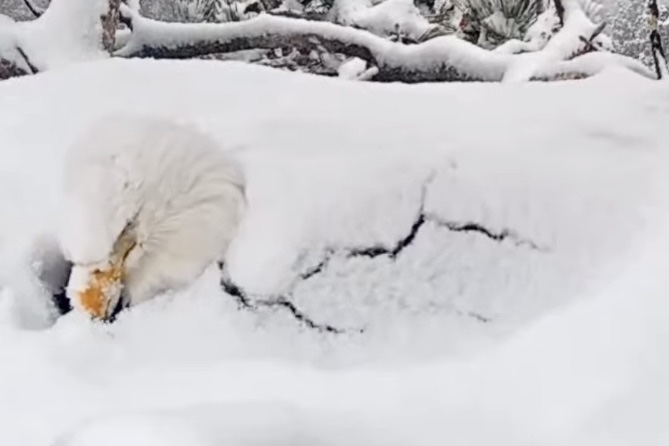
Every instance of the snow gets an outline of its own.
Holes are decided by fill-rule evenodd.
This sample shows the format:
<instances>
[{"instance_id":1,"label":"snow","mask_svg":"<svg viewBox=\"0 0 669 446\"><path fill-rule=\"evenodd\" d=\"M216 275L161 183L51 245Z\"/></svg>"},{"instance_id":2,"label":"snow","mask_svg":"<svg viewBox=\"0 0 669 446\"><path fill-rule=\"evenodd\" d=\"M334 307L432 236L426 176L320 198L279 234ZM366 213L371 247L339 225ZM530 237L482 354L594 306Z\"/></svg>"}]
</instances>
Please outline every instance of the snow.
<instances>
[{"instance_id":1,"label":"snow","mask_svg":"<svg viewBox=\"0 0 669 446\"><path fill-rule=\"evenodd\" d=\"M412 0L386 0L376 5L364 7L364 2L356 2L359 4L355 10L345 15L346 18L339 22L349 25L354 25L378 35L393 35L398 27L402 34L417 40L426 32L430 29L431 26L426 18L422 16Z\"/></svg>"},{"instance_id":2,"label":"snow","mask_svg":"<svg viewBox=\"0 0 669 446\"><path fill-rule=\"evenodd\" d=\"M17 36L18 43L31 58L31 63L40 70L52 69L72 63L100 59L107 56L100 48L101 34L100 17L106 12L108 3L104 0L53 0L42 16L34 20L23 22Z\"/></svg>"},{"instance_id":3,"label":"snow","mask_svg":"<svg viewBox=\"0 0 669 446\"><path fill-rule=\"evenodd\" d=\"M535 73L543 68L567 59L578 51L583 46L578 36L591 36L596 26L586 15L580 7L577 0L566 0L564 4L564 27L548 41L542 51L521 54L516 56L509 69L505 72L504 81L510 82L525 81L530 80Z\"/></svg>"},{"instance_id":4,"label":"snow","mask_svg":"<svg viewBox=\"0 0 669 446\"><path fill-rule=\"evenodd\" d=\"M245 49L238 46L241 36L250 39L275 39L317 36L365 49L380 71L392 72L398 71L410 74L415 72L422 73L425 80L453 68L447 73L452 79L483 81L524 80L556 73L556 65L571 67L560 63L565 54L571 55L580 46L579 33L591 30L595 27L580 10L570 11L574 17L566 31L557 38L551 39L543 52L516 55L508 54L508 47L501 51L489 51L453 36L444 36L431 39L420 45L402 45L365 31L329 23L263 15L241 22L218 24L180 24L160 22L142 17L122 6L123 13L133 21L133 32L125 45L117 51L116 55L124 57L148 57L165 51L175 57L177 49L191 57L188 49L197 48L200 43L219 44L222 48ZM618 55L603 54L597 59L599 64L588 64L577 57L572 62L598 68L596 74L608 68L624 67L652 79L653 75L641 62ZM387 1L371 9L382 8Z\"/></svg>"},{"instance_id":5,"label":"snow","mask_svg":"<svg viewBox=\"0 0 669 446\"><path fill-rule=\"evenodd\" d=\"M540 84L377 85L282 72L238 63L110 60L74 66L0 83L0 202L4 210L0 226L0 443L30 446L146 445L431 445L651 445L669 438L666 415L669 330L667 302L667 154L663 129L669 112L669 98L663 86L623 71L610 71L586 81ZM59 213L66 150L86 127L101 117L124 111L174 118L206 131L243 165L250 207L227 259L229 276L256 300L284 294L315 321L364 331L333 335L306 328L282 309L245 311L219 289L217 268L212 266L186 290L167 293L122 315L113 325L92 323L76 311L54 322L33 269L45 256ZM351 254L380 244L391 251L409 232L420 214L426 219L409 244L396 255L367 256ZM329 257L320 274L303 281L299 277ZM483 229L463 231L467 223Z\"/></svg>"},{"instance_id":6,"label":"snow","mask_svg":"<svg viewBox=\"0 0 669 446\"><path fill-rule=\"evenodd\" d=\"M328 13L328 19L333 22L349 26L354 24L355 16L366 10L374 6L374 0L334 0L332 7Z\"/></svg>"},{"instance_id":7,"label":"snow","mask_svg":"<svg viewBox=\"0 0 669 446\"><path fill-rule=\"evenodd\" d=\"M351 80L359 78L367 69L367 62L361 59L357 58L353 58L340 65L338 69L338 74L340 78Z\"/></svg>"},{"instance_id":8,"label":"snow","mask_svg":"<svg viewBox=\"0 0 669 446\"><path fill-rule=\"evenodd\" d=\"M26 72L30 72L30 68L17 50L16 47L16 31L20 25L10 18L4 15L0 14L0 54L2 59L12 62Z\"/></svg>"},{"instance_id":9,"label":"snow","mask_svg":"<svg viewBox=\"0 0 669 446\"><path fill-rule=\"evenodd\" d=\"M24 57L15 48L20 47L28 56L30 65L42 71L78 62L101 59L108 56L100 50L101 32L99 17L106 12L107 2L103 0L53 0L42 16L36 19L17 23L5 15L0 14L0 55L5 59L10 60L27 72L32 72Z\"/></svg>"}]
</instances>

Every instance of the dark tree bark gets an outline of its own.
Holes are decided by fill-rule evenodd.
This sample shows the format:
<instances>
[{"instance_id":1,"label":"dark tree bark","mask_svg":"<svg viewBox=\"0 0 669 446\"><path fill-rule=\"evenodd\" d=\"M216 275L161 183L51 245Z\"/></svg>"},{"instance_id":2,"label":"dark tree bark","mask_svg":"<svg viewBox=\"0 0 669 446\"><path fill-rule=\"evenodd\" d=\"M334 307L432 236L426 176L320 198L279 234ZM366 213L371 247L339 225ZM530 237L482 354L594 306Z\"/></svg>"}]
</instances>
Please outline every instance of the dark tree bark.
<instances>
[{"instance_id":1,"label":"dark tree bark","mask_svg":"<svg viewBox=\"0 0 669 446\"><path fill-rule=\"evenodd\" d=\"M39 18L44 12L43 10L32 3L32 0L23 0L27 8L35 17L35 18Z\"/></svg>"},{"instance_id":2,"label":"dark tree bark","mask_svg":"<svg viewBox=\"0 0 669 446\"><path fill-rule=\"evenodd\" d=\"M651 51L654 62L656 73L658 79L663 79L668 70L667 62L661 38L658 30L659 14L659 10L657 0L649 0L650 24L651 29L650 36Z\"/></svg>"}]
</instances>

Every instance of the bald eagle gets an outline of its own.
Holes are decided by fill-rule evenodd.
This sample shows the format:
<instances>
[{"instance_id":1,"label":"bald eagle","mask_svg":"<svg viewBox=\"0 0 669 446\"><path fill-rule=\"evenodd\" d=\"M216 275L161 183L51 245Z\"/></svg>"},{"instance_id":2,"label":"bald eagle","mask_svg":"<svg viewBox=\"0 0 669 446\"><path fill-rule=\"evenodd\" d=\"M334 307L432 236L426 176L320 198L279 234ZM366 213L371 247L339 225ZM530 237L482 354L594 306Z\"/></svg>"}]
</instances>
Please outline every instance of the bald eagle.
<instances>
[{"instance_id":1,"label":"bald eagle","mask_svg":"<svg viewBox=\"0 0 669 446\"><path fill-rule=\"evenodd\" d=\"M246 208L245 181L240 167L214 140L193 127L162 118L106 116L85 129L68 150L65 163L62 216L57 238L64 257L71 265L65 293L72 307L86 312L96 319L108 320L119 307L133 306L148 300L162 292L183 287L195 279L211 264L223 261L229 246L236 234Z\"/></svg>"}]
</instances>

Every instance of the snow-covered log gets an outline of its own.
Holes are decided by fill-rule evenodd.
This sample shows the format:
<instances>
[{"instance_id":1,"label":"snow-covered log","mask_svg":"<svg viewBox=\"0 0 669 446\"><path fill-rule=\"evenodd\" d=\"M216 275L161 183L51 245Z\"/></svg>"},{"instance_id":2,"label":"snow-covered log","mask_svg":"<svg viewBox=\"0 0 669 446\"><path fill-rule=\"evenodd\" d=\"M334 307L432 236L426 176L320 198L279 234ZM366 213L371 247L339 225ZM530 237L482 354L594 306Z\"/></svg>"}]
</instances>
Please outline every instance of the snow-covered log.
<instances>
[{"instance_id":1,"label":"snow-covered log","mask_svg":"<svg viewBox=\"0 0 669 446\"><path fill-rule=\"evenodd\" d=\"M555 2L557 14L563 27L548 41L543 49L539 51L520 54L514 58L510 68L505 74L504 81L526 81L547 70L563 61L568 60L584 52L588 52L592 45L591 41L600 35L602 28L593 23L587 16L577 0L559 0Z\"/></svg>"},{"instance_id":2,"label":"snow-covered log","mask_svg":"<svg viewBox=\"0 0 669 446\"><path fill-rule=\"evenodd\" d=\"M384 82L404 82L409 83L443 81L498 81L509 79L543 80L588 77L611 65L621 65L648 77L653 76L642 64L632 59L604 54L584 59L577 57L571 64L560 64L563 60L568 59L584 45L579 36L585 35L588 40L596 28L578 8L577 0L569 0L563 30L557 33L543 51L530 55L514 55L488 51L453 36L439 37L417 45L405 45L384 39L366 31L329 23L265 15L243 22L219 24L179 24L160 22L143 17L127 8L122 8L122 20L133 30L127 44L115 54L124 57L185 59L216 53L226 53L259 48L270 49L290 47L306 50L321 49L360 58L379 70L374 80Z\"/></svg>"},{"instance_id":3,"label":"snow-covered log","mask_svg":"<svg viewBox=\"0 0 669 446\"><path fill-rule=\"evenodd\" d=\"M489 51L453 36L442 36L419 44L409 45L391 41L367 31L337 24L263 14L253 19L241 22L217 24L187 24L160 22L143 17L133 8L121 4L121 20L129 29L119 29L115 37L101 31L115 28L117 0L54 0L44 14L34 21L19 24L0 16L8 25L0 28L0 78L46 70L73 62L109 57L105 49L117 48L115 56L166 59L172 58L185 59L219 53L230 53L243 50L293 48L308 53L313 50L340 54L365 61L371 73L376 73L370 80L382 82L507 81L571 79L589 77L613 65L626 67L647 77L655 77L648 69L634 59L604 53L586 57L581 55L598 29L582 10L577 0L562 0L564 25L540 50L526 54L511 54L507 51Z\"/></svg>"}]
</instances>

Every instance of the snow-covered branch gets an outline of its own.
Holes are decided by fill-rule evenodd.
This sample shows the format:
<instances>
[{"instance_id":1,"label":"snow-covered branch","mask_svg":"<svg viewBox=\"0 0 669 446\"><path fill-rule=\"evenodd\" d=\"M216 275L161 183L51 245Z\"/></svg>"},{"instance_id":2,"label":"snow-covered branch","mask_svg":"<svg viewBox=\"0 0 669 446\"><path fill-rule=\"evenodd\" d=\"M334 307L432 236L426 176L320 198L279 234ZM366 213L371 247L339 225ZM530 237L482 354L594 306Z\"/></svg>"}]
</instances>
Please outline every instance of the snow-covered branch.
<instances>
[{"instance_id":1,"label":"snow-covered branch","mask_svg":"<svg viewBox=\"0 0 669 446\"><path fill-rule=\"evenodd\" d=\"M587 51L592 44L592 40L600 34L602 29L590 20L580 6L578 0L555 0L556 8L562 27L546 44L544 48L539 51L520 54L515 57L504 77L504 81L527 81L541 73L551 69L555 65Z\"/></svg>"},{"instance_id":2,"label":"snow-covered branch","mask_svg":"<svg viewBox=\"0 0 669 446\"><path fill-rule=\"evenodd\" d=\"M576 0L565 0L565 26L548 43L544 49L535 53L516 55L486 50L453 36L438 37L417 45L406 45L390 41L366 31L325 22L316 22L292 18L264 15L242 22L219 24L180 24L161 22L145 18L127 8L122 8L123 21L133 30L127 44L115 54L124 57L174 58L183 59L213 54L255 49L296 48L307 51L319 49L361 59L379 70L373 80L385 82L485 81L549 79L553 75L563 78L587 77L612 64L621 64L641 74L652 75L640 63L620 57L601 56L595 64L590 57L583 67L578 63L582 56L574 58L574 63L561 65L584 48L582 37L590 39L597 28L580 9Z\"/></svg>"},{"instance_id":3,"label":"snow-covered branch","mask_svg":"<svg viewBox=\"0 0 669 446\"><path fill-rule=\"evenodd\" d=\"M120 20L128 29L116 29L118 0L58 0L54 0L39 19L19 25L0 15L0 58L2 65L0 76L7 77L47 70L73 61L90 60L110 56L103 49L116 49L113 55L123 57L183 59L248 50L296 49L302 53L334 53L359 60L364 79L385 82L512 81L573 79L591 76L612 65L621 65L645 76L654 77L650 71L637 61L601 51L596 55L583 54L595 48L597 34L602 31L587 16L577 0L560 0L563 10L564 25L546 42L512 48L510 44L501 51L487 50L454 36L440 36L418 44L403 44L358 28L327 22L264 14L249 20L219 24L209 23L182 24L156 21L141 16L136 9L120 4ZM115 37L101 31L117 30Z\"/></svg>"},{"instance_id":4,"label":"snow-covered branch","mask_svg":"<svg viewBox=\"0 0 669 446\"><path fill-rule=\"evenodd\" d=\"M271 49L289 46L298 48L313 49L322 47L331 52L343 53L376 64L376 54L382 54L391 43L370 33L325 22L315 22L301 19L264 15L247 21L218 24L187 24L160 22L142 17L127 8L122 7L122 20L133 31L127 43L116 55L124 57L145 57L186 59L216 53L225 53L260 48Z\"/></svg>"}]
</instances>

